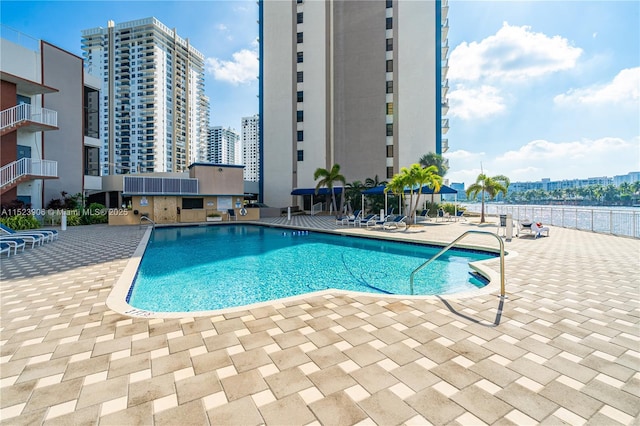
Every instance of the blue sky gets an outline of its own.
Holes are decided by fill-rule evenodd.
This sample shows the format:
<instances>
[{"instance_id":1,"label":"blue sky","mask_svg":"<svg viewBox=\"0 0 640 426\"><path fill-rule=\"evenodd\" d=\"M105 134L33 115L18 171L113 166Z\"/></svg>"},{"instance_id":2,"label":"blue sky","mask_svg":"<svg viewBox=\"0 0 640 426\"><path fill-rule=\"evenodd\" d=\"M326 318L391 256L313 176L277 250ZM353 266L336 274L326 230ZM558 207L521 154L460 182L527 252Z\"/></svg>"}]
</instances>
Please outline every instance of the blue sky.
<instances>
[{"instance_id":1,"label":"blue sky","mask_svg":"<svg viewBox=\"0 0 640 426\"><path fill-rule=\"evenodd\" d=\"M482 168L488 175L505 174L515 181L537 181L543 178L555 180L617 175L640 170L640 1L462 1L450 0L449 21L449 111L450 129L448 133L450 170L446 177L452 182L472 183ZM204 85L211 102L211 124L240 129L240 118L258 112L257 6L255 1L50 1L42 2L1 0L0 22L32 37L46 40L80 56L80 30L106 25L108 20L119 22L154 16L192 43L208 59Z\"/></svg>"}]
</instances>

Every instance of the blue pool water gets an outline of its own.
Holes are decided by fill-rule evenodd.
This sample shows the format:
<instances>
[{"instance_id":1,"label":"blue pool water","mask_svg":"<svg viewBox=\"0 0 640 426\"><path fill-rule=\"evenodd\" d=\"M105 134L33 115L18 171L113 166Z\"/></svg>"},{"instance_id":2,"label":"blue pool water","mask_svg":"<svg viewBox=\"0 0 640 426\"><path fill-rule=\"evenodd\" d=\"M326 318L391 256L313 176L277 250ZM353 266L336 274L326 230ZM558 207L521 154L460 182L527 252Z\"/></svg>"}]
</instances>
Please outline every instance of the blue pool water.
<instances>
[{"instance_id":1,"label":"blue pool water","mask_svg":"<svg viewBox=\"0 0 640 426\"><path fill-rule=\"evenodd\" d=\"M168 228L156 229L146 249L128 299L129 304L135 308L159 312L186 312L233 307L298 295L331 288L380 294L409 294L410 275L413 270L438 252L442 248L412 244L311 232L303 232L252 225ZM473 274L467 263L494 257L490 254L458 250L451 250L416 275L413 293L423 295L450 294L482 287L487 283Z\"/></svg>"}]
</instances>

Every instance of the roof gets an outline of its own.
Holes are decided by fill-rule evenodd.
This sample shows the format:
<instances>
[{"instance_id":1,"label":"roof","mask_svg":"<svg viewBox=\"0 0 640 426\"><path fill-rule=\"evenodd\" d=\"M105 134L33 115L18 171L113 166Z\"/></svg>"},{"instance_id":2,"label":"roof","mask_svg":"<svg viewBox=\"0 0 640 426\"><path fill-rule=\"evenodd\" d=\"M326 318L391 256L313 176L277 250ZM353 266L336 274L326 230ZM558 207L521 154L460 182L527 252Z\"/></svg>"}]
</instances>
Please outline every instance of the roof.
<instances>
[{"instance_id":1,"label":"roof","mask_svg":"<svg viewBox=\"0 0 640 426\"><path fill-rule=\"evenodd\" d=\"M315 188L297 188L292 191L290 195L330 195L331 191L325 187L321 187L323 188L319 188L317 192ZM340 194L344 187L334 187L333 189L335 194Z\"/></svg>"}]
</instances>

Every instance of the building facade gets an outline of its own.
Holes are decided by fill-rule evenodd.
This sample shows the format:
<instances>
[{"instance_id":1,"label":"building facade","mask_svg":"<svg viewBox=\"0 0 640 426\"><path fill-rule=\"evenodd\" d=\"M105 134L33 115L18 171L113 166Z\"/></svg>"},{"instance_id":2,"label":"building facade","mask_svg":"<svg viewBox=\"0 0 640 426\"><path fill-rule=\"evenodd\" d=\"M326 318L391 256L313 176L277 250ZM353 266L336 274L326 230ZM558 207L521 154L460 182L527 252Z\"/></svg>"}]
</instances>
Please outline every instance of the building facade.
<instances>
[{"instance_id":1,"label":"building facade","mask_svg":"<svg viewBox=\"0 0 640 426\"><path fill-rule=\"evenodd\" d=\"M155 18L146 18L117 24L110 20L106 28L101 27L82 30L82 48L87 70L101 78L100 116L102 121L103 149L100 162L103 174L112 174L162 172L178 172L186 170L189 164L204 160L206 153L206 144L209 115L208 99L204 93L204 56L182 37Z\"/></svg>"},{"instance_id":2,"label":"building facade","mask_svg":"<svg viewBox=\"0 0 640 426\"><path fill-rule=\"evenodd\" d=\"M217 126L213 127L210 127L208 132L207 151L206 161L218 164L241 164L240 137L236 131L230 128L224 128L221 126Z\"/></svg>"},{"instance_id":3,"label":"building facade","mask_svg":"<svg viewBox=\"0 0 640 426\"><path fill-rule=\"evenodd\" d=\"M101 179L99 175L100 132L100 118L97 112L100 86L100 80L86 72L81 58L45 41L37 40L3 26L0 41L1 117L0 122L1 199L4 206L18 199L32 208L35 213L41 212L50 200L63 198L61 193L89 195L101 191Z\"/></svg>"},{"instance_id":4,"label":"building facade","mask_svg":"<svg viewBox=\"0 0 640 426\"><path fill-rule=\"evenodd\" d=\"M390 178L403 167L416 163L422 155L431 152L443 154L449 146L443 136L448 128L446 95L448 8L446 1L374 0L275 1L261 0L260 4L260 87L261 147L263 166L260 170L264 202L274 205L290 205L292 188L315 187L313 175L317 168L328 168L337 163L348 182L377 176L382 180Z\"/></svg>"},{"instance_id":5,"label":"building facade","mask_svg":"<svg viewBox=\"0 0 640 426\"><path fill-rule=\"evenodd\" d=\"M250 117L243 117L241 121L242 155L242 164L245 166L244 171L244 180L251 182L258 182L260 173L260 158L261 158L259 146L259 124L260 122L259 115L255 115Z\"/></svg>"}]
</instances>

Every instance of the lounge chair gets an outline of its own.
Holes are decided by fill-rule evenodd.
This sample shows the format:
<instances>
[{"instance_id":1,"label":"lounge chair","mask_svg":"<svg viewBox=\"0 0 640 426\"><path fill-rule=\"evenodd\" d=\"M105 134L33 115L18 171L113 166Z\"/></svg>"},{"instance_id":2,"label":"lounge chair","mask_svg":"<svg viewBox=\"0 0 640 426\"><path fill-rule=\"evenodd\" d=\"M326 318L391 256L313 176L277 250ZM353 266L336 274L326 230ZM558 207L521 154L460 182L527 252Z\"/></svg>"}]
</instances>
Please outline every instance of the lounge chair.
<instances>
[{"instance_id":1,"label":"lounge chair","mask_svg":"<svg viewBox=\"0 0 640 426\"><path fill-rule=\"evenodd\" d=\"M421 213L416 215L416 219L419 218L424 218L424 220L430 220L429 216L428 215L428 209L425 209L420 212Z\"/></svg>"},{"instance_id":2,"label":"lounge chair","mask_svg":"<svg viewBox=\"0 0 640 426\"><path fill-rule=\"evenodd\" d=\"M361 216L362 210L355 210L352 218L348 218L346 222L347 225L354 224L355 227L355 222L361 219Z\"/></svg>"},{"instance_id":3,"label":"lounge chair","mask_svg":"<svg viewBox=\"0 0 640 426\"><path fill-rule=\"evenodd\" d=\"M8 258L11 254L12 249L15 255L20 248L23 252L25 247L25 242L20 239L17 238L13 239L0 239L0 248L2 253L6 253Z\"/></svg>"},{"instance_id":4,"label":"lounge chair","mask_svg":"<svg viewBox=\"0 0 640 426\"><path fill-rule=\"evenodd\" d=\"M463 210L458 210L454 218L456 221L461 220L466 221L466 219L464 216L465 211Z\"/></svg>"},{"instance_id":5,"label":"lounge chair","mask_svg":"<svg viewBox=\"0 0 640 426\"><path fill-rule=\"evenodd\" d=\"M25 241L25 239L18 237L8 236L2 235L4 236L0 236L0 242L7 243L12 246L15 250L16 254L18 249L22 249L23 252L28 241L31 245L31 248L34 248L37 242L34 240Z\"/></svg>"},{"instance_id":6,"label":"lounge chair","mask_svg":"<svg viewBox=\"0 0 640 426\"><path fill-rule=\"evenodd\" d=\"M7 256L8 258L11 254L12 247L7 243L0 242L0 254L7 254Z\"/></svg>"},{"instance_id":7,"label":"lounge chair","mask_svg":"<svg viewBox=\"0 0 640 426\"><path fill-rule=\"evenodd\" d=\"M439 218L440 219L443 221L449 221L451 217L450 218L450 214L446 212L442 209L439 209L437 213L436 222Z\"/></svg>"},{"instance_id":8,"label":"lounge chair","mask_svg":"<svg viewBox=\"0 0 640 426\"><path fill-rule=\"evenodd\" d=\"M32 233L29 231L21 231L19 232L11 230L11 232L5 231L5 226L1 224L1 228L4 233L0 234L0 237L12 239L13 238L17 238L21 239L25 242L31 243L33 248L36 245L42 245L49 238L43 234L37 233Z\"/></svg>"},{"instance_id":9,"label":"lounge chair","mask_svg":"<svg viewBox=\"0 0 640 426\"><path fill-rule=\"evenodd\" d=\"M382 226L382 228L386 230L393 229L399 229L401 228L406 229L407 225L405 221L407 217L398 215L392 219L385 222Z\"/></svg>"},{"instance_id":10,"label":"lounge chair","mask_svg":"<svg viewBox=\"0 0 640 426\"><path fill-rule=\"evenodd\" d=\"M343 215L345 216L340 216L336 217L336 225L343 225L348 224L349 218L349 216Z\"/></svg>"},{"instance_id":11,"label":"lounge chair","mask_svg":"<svg viewBox=\"0 0 640 426\"><path fill-rule=\"evenodd\" d=\"M547 238L548 237L550 228L546 226L538 225L538 223L534 222L531 225L531 231L534 235L534 239L540 237L544 233L546 233Z\"/></svg>"},{"instance_id":12,"label":"lounge chair","mask_svg":"<svg viewBox=\"0 0 640 426\"><path fill-rule=\"evenodd\" d=\"M32 229L21 231L17 231L10 228L5 225L0 223L0 231L6 234L15 236L24 235L38 235L42 237L41 242L53 241L58 238L58 234L57 230L47 229Z\"/></svg>"},{"instance_id":13,"label":"lounge chair","mask_svg":"<svg viewBox=\"0 0 640 426\"><path fill-rule=\"evenodd\" d=\"M232 219L232 218L237 221L237 216L234 209L227 209L228 214L229 218L229 221L233 220Z\"/></svg>"},{"instance_id":14,"label":"lounge chair","mask_svg":"<svg viewBox=\"0 0 640 426\"><path fill-rule=\"evenodd\" d=\"M519 238L521 235L526 234L532 235L532 228L531 230L532 223L530 219L525 219L517 222L517 237Z\"/></svg>"},{"instance_id":15,"label":"lounge chair","mask_svg":"<svg viewBox=\"0 0 640 426\"><path fill-rule=\"evenodd\" d=\"M356 225L360 228L363 224L364 222L365 226L369 221L374 220L379 216L375 214L370 214L366 216L366 217L358 219L353 223L355 227Z\"/></svg>"}]
</instances>

